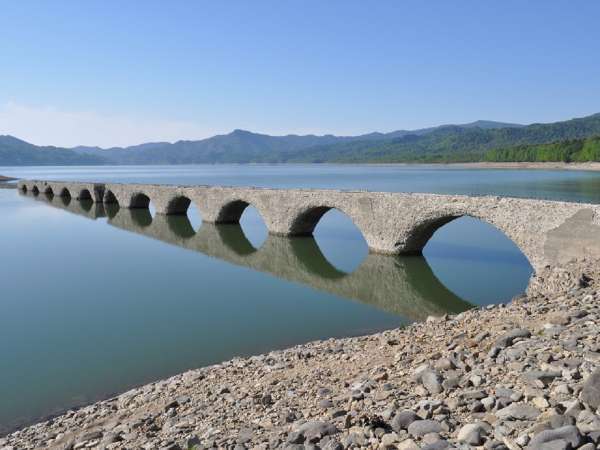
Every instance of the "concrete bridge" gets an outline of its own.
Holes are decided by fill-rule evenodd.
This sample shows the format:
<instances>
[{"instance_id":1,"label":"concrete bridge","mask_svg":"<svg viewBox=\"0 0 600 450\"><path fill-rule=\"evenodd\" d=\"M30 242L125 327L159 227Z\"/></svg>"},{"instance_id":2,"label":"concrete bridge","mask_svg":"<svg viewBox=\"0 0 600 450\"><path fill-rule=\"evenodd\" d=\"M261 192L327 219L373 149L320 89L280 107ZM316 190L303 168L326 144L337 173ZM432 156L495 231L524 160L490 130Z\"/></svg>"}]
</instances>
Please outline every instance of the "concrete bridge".
<instances>
[{"instance_id":1,"label":"concrete bridge","mask_svg":"<svg viewBox=\"0 0 600 450\"><path fill-rule=\"evenodd\" d=\"M115 205L97 203L41 194L32 198L45 202L49 205L92 220L108 217L108 225L189 250L236 265L271 275L287 281L300 284L347 299L351 299L403 317L411 321L423 320L430 315L438 316L448 313L461 312L473 306L447 289L437 278L423 257L399 258L389 255L370 253L357 269L349 274L335 268L324 256L313 237L288 238L271 234L258 250L248 240L239 224L217 224L203 223L198 231L194 229L186 215L157 215L153 218L147 209L122 209Z\"/></svg>"},{"instance_id":2,"label":"concrete bridge","mask_svg":"<svg viewBox=\"0 0 600 450\"><path fill-rule=\"evenodd\" d=\"M349 216L362 233L371 252L385 254L420 254L427 242L438 228L459 217L470 216L492 224L513 240L537 271L550 264L562 263L574 258L589 257L600 258L600 205L486 196L477 197L446 195L393 193L354 191L197 186L69 182L34 180L21 180L17 185L22 192L45 193L56 196L91 200L96 203L115 204L128 209L147 209L151 201L159 215L184 215L193 201L201 212L203 221L211 223L237 223L246 207L251 204L258 210L271 234L285 236L310 236L320 219L329 209L337 209Z\"/></svg>"}]
</instances>

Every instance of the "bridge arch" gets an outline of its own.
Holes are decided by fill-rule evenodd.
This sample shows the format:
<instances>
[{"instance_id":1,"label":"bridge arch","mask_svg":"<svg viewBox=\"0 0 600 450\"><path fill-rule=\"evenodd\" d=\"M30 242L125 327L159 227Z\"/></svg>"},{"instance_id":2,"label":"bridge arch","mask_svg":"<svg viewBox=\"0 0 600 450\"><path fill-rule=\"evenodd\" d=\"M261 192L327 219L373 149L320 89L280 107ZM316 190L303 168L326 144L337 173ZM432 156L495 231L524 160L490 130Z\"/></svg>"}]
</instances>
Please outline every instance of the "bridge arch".
<instances>
[{"instance_id":1,"label":"bridge arch","mask_svg":"<svg viewBox=\"0 0 600 450\"><path fill-rule=\"evenodd\" d=\"M104 194L103 199L103 203L108 204L117 204L119 203L115 195L111 190L107 190Z\"/></svg>"},{"instance_id":2,"label":"bridge arch","mask_svg":"<svg viewBox=\"0 0 600 450\"><path fill-rule=\"evenodd\" d=\"M512 230L506 228L503 224L484 215L472 213L468 211L460 212L442 213L422 219L414 223L404 235L404 239L398 240L394 245L399 249L398 254L409 255L421 255L425 247L437 231L449 223L461 218L469 218L474 219L492 227L500 232L507 240L511 241L514 245L533 267L534 261L529 250L518 237L513 234Z\"/></svg>"},{"instance_id":3,"label":"bridge arch","mask_svg":"<svg viewBox=\"0 0 600 450\"><path fill-rule=\"evenodd\" d=\"M338 206L326 205L314 205L302 210L293 217L290 228L290 236L307 236L312 237L322 256L331 265L342 272L351 273L359 267L367 256L369 251L366 236L354 217Z\"/></svg>"},{"instance_id":4,"label":"bridge arch","mask_svg":"<svg viewBox=\"0 0 600 450\"><path fill-rule=\"evenodd\" d=\"M41 192L40 191L37 185L33 185L32 189L32 193L35 195L37 195Z\"/></svg>"},{"instance_id":5,"label":"bridge arch","mask_svg":"<svg viewBox=\"0 0 600 450\"><path fill-rule=\"evenodd\" d=\"M182 195L178 195L168 200L165 210L165 214L170 215L183 215L187 214L188 209L192 203L190 199L186 196Z\"/></svg>"},{"instance_id":6,"label":"bridge arch","mask_svg":"<svg viewBox=\"0 0 600 450\"><path fill-rule=\"evenodd\" d=\"M407 238L402 242L400 241L396 242L396 246L402 246L400 250L400 254L412 255L410 254L420 255L425 247L436 231L445 225L461 217L473 217L480 220L482 220L477 217L472 216L468 214L448 214L422 220L414 224L407 234Z\"/></svg>"},{"instance_id":7,"label":"bridge arch","mask_svg":"<svg viewBox=\"0 0 600 450\"><path fill-rule=\"evenodd\" d=\"M61 197L71 197L71 194L69 190L65 187L64 186L61 190L60 188L59 195Z\"/></svg>"},{"instance_id":8,"label":"bridge arch","mask_svg":"<svg viewBox=\"0 0 600 450\"><path fill-rule=\"evenodd\" d=\"M313 206L302 211L293 218L290 230L290 235L297 236L311 236L318 223L323 216L325 214L333 208L332 206Z\"/></svg>"},{"instance_id":9,"label":"bridge arch","mask_svg":"<svg viewBox=\"0 0 600 450\"><path fill-rule=\"evenodd\" d=\"M250 206L250 202L240 199L236 199L228 202L223 205L220 209L218 213L216 223L227 224L234 224L239 222L243 213L248 206Z\"/></svg>"},{"instance_id":10,"label":"bridge arch","mask_svg":"<svg viewBox=\"0 0 600 450\"><path fill-rule=\"evenodd\" d=\"M223 204L218 211L215 223L222 225L232 224L239 225L240 229L253 248L257 249L261 247L266 240L270 230L270 222L261 209L253 202L247 201L238 197L237 199L231 199Z\"/></svg>"},{"instance_id":11,"label":"bridge arch","mask_svg":"<svg viewBox=\"0 0 600 450\"><path fill-rule=\"evenodd\" d=\"M148 209L150 205L150 198L145 194L141 192L136 192L131 195L129 203L129 208L138 209Z\"/></svg>"},{"instance_id":12,"label":"bridge arch","mask_svg":"<svg viewBox=\"0 0 600 450\"><path fill-rule=\"evenodd\" d=\"M49 196L53 196L54 194L54 192L51 186L49 185L45 188L44 193Z\"/></svg>"},{"instance_id":13,"label":"bridge arch","mask_svg":"<svg viewBox=\"0 0 600 450\"><path fill-rule=\"evenodd\" d=\"M325 205L313 206L303 209L295 215L291 222L289 234L293 236L311 236L318 224L324 215L330 211L334 210L338 211L347 217L354 225L361 234L363 238L365 238L365 234L363 230L352 215L348 213L345 209L337 206Z\"/></svg>"},{"instance_id":14,"label":"bridge arch","mask_svg":"<svg viewBox=\"0 0 600 450\"><path fill-rule=\"evenodd\" d=\"M77 197L77 199L82 200L92 200L92 196L89 190L90 189L85 188L83 189L81 189Z\"/></svg>"}]
</instances>

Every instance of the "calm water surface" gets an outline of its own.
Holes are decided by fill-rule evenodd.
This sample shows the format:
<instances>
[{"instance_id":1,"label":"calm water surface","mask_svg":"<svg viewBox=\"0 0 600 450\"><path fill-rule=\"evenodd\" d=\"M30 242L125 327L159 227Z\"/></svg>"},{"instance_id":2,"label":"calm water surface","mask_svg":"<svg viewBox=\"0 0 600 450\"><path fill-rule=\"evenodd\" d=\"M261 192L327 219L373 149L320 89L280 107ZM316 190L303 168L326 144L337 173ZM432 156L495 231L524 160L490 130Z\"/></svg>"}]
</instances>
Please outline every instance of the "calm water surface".
<instances>
[{"instance_id":1,"label":"calm water surface","mask_svg":"<svg viewBox=\"0 0 600 450\"><path fill-rule=\"evenodd\" d=\"M436 314L461 311L475 305L507 301L524 290L532 268L514 244L495 228L470 218L459 219L438 230L426 248L424 257L396 257L369 255L363 237L346 216L334 210L326 214L317 227L314 238L287 239L268 235L257 211L248 207L239 226L202 224L197 208L191 208L187 217L154 216L153 211L118 210L75 200L18 194L15 190L0 190L0 250L4 262L0 276L1 285L0 344L0 433L64 409L89 402L186 369L321 338L355 335L395 327ZM86 167L0 168L0 175L47 179L352 189L520 196L600 203L600 174L580 172L441 169L424 166L218 166L136 167Z\"/></svg>"}]
</instances>

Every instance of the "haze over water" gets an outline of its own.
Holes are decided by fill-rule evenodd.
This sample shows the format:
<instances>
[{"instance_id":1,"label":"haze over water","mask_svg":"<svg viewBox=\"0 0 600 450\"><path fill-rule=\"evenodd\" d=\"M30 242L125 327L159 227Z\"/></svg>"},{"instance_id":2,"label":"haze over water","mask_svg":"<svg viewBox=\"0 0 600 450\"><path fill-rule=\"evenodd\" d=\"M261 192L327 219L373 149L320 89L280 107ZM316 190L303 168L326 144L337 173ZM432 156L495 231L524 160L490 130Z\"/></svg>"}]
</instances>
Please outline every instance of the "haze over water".
<instances>
[{"instance_id":1,"label":"haze over water","mask_svg":"<svg viewBox=\"0 0 600 450\"><path fill-rule=\"evenodd\" d=\"M399 258L369 255L362 236L347 217L336 211L326 214L317 228L314 239L282 239L268 236L258 213L250 207L244 214L241 227L203 225L195 207L184 218L153 217L150 212L110 210L86 202L19 194L14 190L0 190L2 253L5 263L1 272L2 300L0 355L4 367L0 374L0 433L35 419L191 368L215 363L239 355L255 354L316 339L363 334L425 319L426 315L462 311L470 306L507 301L524 290L532 269L515 245L496 229L471 218L458 219L437 231L421 257ZM464 170L422 166L346 166L224 165L220 166L0 168L0 174L28 178L125 182L351 189L529 197L600 203L600 174L560 171Z\"/></svg>"}]
</instances>

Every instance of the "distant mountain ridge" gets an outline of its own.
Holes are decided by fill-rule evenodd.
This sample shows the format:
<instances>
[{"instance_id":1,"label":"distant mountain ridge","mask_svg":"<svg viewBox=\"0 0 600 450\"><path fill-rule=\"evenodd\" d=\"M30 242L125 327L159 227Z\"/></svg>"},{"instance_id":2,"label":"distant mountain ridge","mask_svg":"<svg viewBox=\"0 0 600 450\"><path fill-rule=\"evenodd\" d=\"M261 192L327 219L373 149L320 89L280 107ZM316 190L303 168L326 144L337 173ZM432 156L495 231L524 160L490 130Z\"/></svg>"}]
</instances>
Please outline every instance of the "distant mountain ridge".
<instances>
[{"instance_id":1,"label":"distant mountain ridge","mask_svg":"<svg viewBox=\"0 0 600 450\"><path fill-rule=\"evenodd\" d=\"M4 135L0 135L0 165L63 165L90 165L107 164L106 159L101 156L89 155L80 154L70 149L48 146L37 146L11 136Z\"/></svg>"},{"instance_id":2,"label":"distant mountain ridge","mask_svg":"<svg viewBox=\"0 0 600 450\"><path fill-rule=\"evenodd\" d=\"M271 136L238 129L228 134L195 141L160 142L148 143L122 148L117 147L105 149L95 147L79 146L71 149L55 147L40 147L10 136L0 136L0 165L29 165L162 164L229 163L335 162L422 162L483 160L485 153L491 149L530 144L548 143L565 139L581 139L600 134L600 113L588 117L547 124L523 125L482 120L460 125L444 125L416 130L399 130L387 133L375 132L358 136L310 135Z\"/></svg>"}]
</instances>

